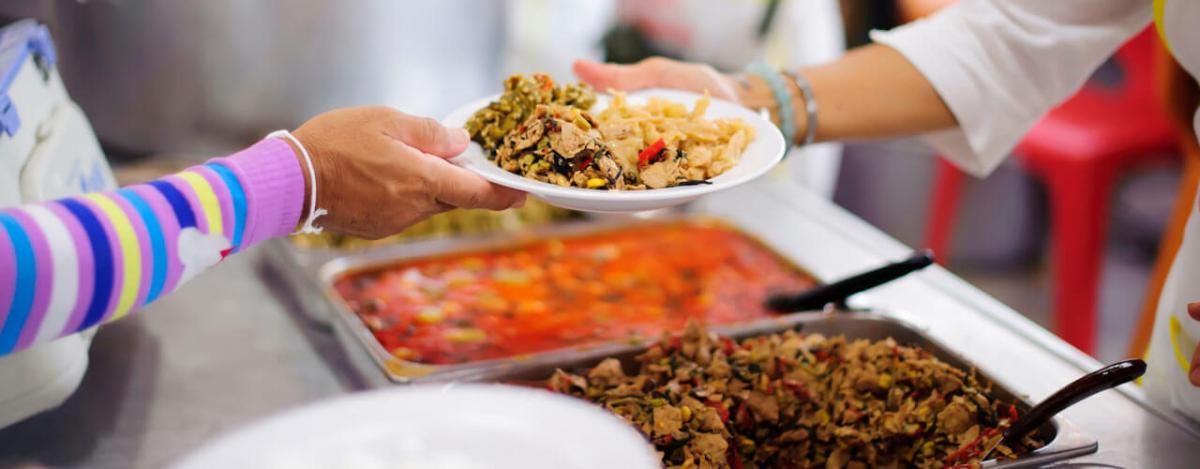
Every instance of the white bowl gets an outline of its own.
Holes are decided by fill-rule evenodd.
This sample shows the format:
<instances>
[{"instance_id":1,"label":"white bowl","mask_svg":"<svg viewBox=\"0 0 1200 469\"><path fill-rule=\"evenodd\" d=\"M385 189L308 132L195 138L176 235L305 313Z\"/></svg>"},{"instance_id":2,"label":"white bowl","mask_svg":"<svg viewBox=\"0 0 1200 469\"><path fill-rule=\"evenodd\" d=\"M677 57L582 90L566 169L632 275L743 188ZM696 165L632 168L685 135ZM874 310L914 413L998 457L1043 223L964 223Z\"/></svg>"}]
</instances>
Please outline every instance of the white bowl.
<instances>
[{"instance_id":1,"label":"white bowl","mask_svg":"<svg viewBox=\"0 0 1200 469\"><path fill-rule=\"evenodd\" d=\"M254 424L214 440L174 466L181 469L250 467L267 469L278 468L376 468L467 469L490 468L555 469L659 469L661 462L651 446L633 427L599 407L577 399L539 389L477 384L463 385L400 387L349 395L302 407Z\"/></svg>"},{"instance_id":2,"label":"white bowl","mask_svg":"<svg viewBox=\"0 0 1200 469\"><path fill-rule=\"evenodd\" d=\"M754 127L756 136L747 147L737 165L711 180L712 184L629 191L611 191L559 186L530 179L504 170L488 159L480 146L473 141L464 153L454 158L453 162L478 174L494 183L523 191L558 207L591 212L631 212L665 208L689 202L703 195L731 188L750 181L764 174L782 159L787 148L783 137L775 125L747 108L722 100L712 99L705 115L707 119L726 118L739 118ZM665 98L690 106L703 95L676 90L648 89L629 93L627 97L630 103L642 103L650 96ZM442 121L447 126L462 127L477 110L498 99L498 94L466 104L457 109ZM599 95L593 112L607 107L611 97L607 95Z\"/></svg>"}]
</instances>

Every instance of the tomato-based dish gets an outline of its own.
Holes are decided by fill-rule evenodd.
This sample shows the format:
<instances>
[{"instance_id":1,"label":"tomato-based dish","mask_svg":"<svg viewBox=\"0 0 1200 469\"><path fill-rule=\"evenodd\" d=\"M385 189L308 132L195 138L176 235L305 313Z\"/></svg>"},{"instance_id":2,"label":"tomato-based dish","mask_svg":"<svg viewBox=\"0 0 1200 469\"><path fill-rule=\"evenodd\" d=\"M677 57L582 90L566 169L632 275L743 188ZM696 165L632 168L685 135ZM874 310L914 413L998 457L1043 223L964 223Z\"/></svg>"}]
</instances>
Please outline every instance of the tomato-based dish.
<instances>
[{"instance_id":1,"label":"tomato-based dish","mask_svg":"<svg viewBox=\"0 0 1200 469\"><path fill-rule=\"evenodd\" d=\"M816 285L813 280L754 239L718 223L678 222L634 227L588 235L538 241L508 248L413 260L383 268L350 274L339 279L334 287L384 347L400 360L429 364L451 364L515 356L568 347L592 345L607 341L657 338L664 330L682 330L690 318L713 326L770 316L762 304L769 293L802 290Z\"/></svg>"}]
</instances>

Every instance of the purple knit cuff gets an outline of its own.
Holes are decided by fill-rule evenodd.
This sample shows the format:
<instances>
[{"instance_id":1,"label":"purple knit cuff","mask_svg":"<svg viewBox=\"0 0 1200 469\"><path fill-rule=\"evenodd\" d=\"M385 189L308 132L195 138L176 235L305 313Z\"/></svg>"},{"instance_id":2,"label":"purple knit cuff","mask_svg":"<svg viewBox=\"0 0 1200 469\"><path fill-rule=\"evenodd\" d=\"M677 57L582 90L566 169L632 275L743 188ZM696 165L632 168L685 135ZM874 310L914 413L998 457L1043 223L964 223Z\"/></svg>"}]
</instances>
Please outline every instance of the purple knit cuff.
<instances>
[{"instance_id":1,"label":"purple knit cuff","mask_svg":"<svg viewBox=\"0 0 1200 469\"><path fill-rule=\"evenodd\" d=\"M214 160L230 167L242 184L247 200L247 219L243 244L247 247L270 238L287 235L293 232L299 223L304 203L305 177L303 170L291 146L281 139L269 138L261 141L246 149L227 157Z\"/></svg>"}]
</instances>

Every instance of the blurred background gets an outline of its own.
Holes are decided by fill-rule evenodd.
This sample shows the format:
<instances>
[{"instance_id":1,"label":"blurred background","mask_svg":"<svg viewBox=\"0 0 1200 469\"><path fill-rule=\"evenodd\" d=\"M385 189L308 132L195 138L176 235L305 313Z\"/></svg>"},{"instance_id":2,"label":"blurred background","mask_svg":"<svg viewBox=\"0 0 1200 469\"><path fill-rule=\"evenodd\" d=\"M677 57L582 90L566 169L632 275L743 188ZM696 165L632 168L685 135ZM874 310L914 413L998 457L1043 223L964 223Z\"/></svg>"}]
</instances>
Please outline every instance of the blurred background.
<instances>
[{"instance_id":1,"label":"blurred background","mask_svg":"<svg viewBox=\"0 0 1200 469\"><path fill-rule=\"evenodd\" d=\"M49 25L59 48L59 67L70 92L88 116L124 181L140 180L245 146L273 129L295 127L310 116L335 107L369 104L391 105L410 113L439 117L466 101L499 91L502 78L511 73L545 72L570 81L570 61L579 57L628 62L653 54L706 62L724 70L738 70L756 59L791 67L829 61L849 47L866 43L868 31L914 20L953 2L932 0L451 0L405 1L215 0L180 2L140 0L5 0L0 6L0 18L35 17ZM1080 100L1098 100L1113 113L1089 112L1090 120L1066 110L1047 119L1058 125L1038 127L1019 153L984 181L967 178L939 162L933 151L913 140L857 142L818 145L795 151L785 169L807 186L912 246L935 246L947 267L1043 325L1062 331L1065 322L1097 317L1100 327L1094 342L1071 340L1106 361L1138 352L1139 333L1164 269L1160 254L1172 252L1181 196L1194 188L1191 133L1177 132L1169 103L1183 103L1195 90L1159 53L1161 46L1148 35L1100 69ZM1107 178L1063 183L1057 157L1080 152L1062 132L1087 135L1092 147L1109 150L1084 157ZM1113 129L1109 118L1124 111L1150 115L1139 139ZM1097 209L1080 213L1059 197L1065 188L1087 191Z\"/></svg>"}]
</instances>

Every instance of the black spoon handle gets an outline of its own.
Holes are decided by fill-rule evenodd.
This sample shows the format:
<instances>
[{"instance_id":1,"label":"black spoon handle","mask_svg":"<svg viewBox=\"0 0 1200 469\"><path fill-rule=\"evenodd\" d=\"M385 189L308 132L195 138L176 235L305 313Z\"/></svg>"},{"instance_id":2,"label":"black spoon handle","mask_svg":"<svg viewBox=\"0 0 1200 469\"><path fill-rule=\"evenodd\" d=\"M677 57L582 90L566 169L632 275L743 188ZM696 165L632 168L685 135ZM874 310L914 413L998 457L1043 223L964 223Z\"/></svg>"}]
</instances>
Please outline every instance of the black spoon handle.
<instances>
[{"instance_id":1,"label":"black spoon handle","mask_svg":"<svg viewBox=\"0 0 1200 469\"><path fill-rule=\"evenodd\" d=\"M828 303L842 304L850 296L886 283L928 266L934 262L933 252L927 249L918 252L906 259L829 284L797 294L774 295L767 300L768 309L779 312L790 312L821 309Z\"/></svg>"},{"instance_id":2,"label":"black spoon handle","mask_svg":"<svg viewBox=\"0 0 1200 469\"><path fill-rule=\"evenodd\" d=\"M1069 384L1041 402L1016 420L1005 432L1001 443L1010 446L1063 410L1088 397L1100 392L1132 381L1142 376L1146 370L1146 363L1139 359L1131 359L1112 364L1084 376Z\"/></svg>"}]
</instances>

